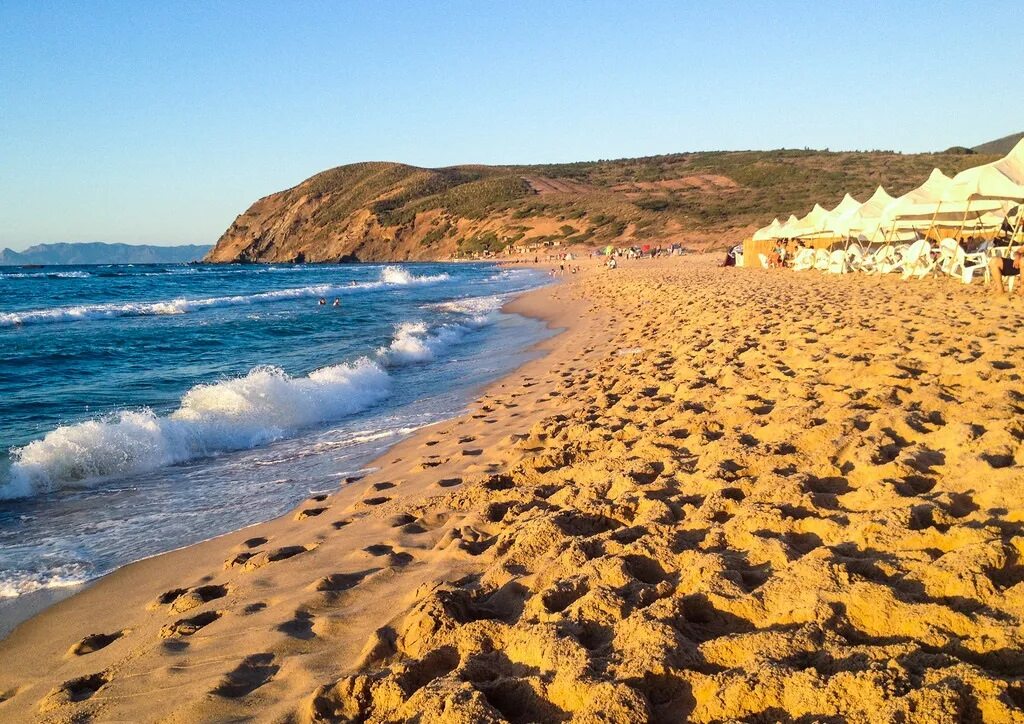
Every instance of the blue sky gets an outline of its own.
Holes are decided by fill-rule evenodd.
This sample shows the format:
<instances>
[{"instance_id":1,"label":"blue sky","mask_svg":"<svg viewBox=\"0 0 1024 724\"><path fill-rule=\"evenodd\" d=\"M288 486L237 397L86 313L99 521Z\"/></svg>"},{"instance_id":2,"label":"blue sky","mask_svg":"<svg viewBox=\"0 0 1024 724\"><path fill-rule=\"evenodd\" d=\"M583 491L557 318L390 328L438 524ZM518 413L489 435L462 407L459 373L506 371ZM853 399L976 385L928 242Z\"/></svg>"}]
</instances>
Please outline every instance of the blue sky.
<instances>
[{"instance_id":1,"label":"blue sky","mask_svg":"<svg viewBox=\"0 0 1024 724\"><path fill-rule=\"evenodd\" d=\"M256 198L290 186L327 167L362 160L396 160L424 166L590 160L695 150L797 147L922 151L981 142L1024 129L1024 97L1018 76L1024 63L1019 4L1008 2L484 2L54 2L0 1L0 246L22 247L43 241L92 240L156 243L210 243Z\"/></svg>"}]
</instances>

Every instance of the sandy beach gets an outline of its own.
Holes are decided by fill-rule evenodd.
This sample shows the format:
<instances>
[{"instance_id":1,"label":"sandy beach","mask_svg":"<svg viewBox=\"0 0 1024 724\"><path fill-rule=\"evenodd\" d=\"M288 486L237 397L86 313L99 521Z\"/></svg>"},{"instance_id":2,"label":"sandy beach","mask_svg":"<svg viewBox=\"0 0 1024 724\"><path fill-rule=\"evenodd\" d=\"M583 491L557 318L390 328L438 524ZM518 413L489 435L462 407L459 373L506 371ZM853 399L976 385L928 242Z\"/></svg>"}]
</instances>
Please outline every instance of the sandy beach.
<instances>
[{"instance_id":1,"label":"sandy beach","mask_svg":"<svg viewBox=\"0 0 1024 724\"><path fill-rule=\"evenodd\" d=\"M424 429L388 452L370 475L304 503L283 518L125 567L23 624L0 644L0 719L7 721L201 721L700 722L757 721L895 722L1024 721L1024 456L1023 301L996 299L948 278L906 282L891 278L718 267L718 255L623 262L614 272L585 261L581 272L516 300L510 310L542 318L565 331L541 345L542 355L485 391L463 417Z\"/></svg>"}]
</instances>

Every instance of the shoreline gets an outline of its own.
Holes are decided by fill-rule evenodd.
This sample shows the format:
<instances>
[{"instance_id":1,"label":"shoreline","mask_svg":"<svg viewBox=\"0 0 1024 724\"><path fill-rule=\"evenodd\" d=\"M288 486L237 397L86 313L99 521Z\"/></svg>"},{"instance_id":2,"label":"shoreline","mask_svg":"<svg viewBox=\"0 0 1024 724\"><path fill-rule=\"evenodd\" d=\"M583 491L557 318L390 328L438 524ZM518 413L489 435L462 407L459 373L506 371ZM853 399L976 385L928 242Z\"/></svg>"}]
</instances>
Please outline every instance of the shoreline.
<instances>
[{"instance_id":1,"label":"shoreline","mask_svg":"<svg viewBox=\"0 0 1024 724\"><path fill-rule=\"evenodd\" d=\"M249 555L247 541L286 538L305 522L320 519L308 514L328 502L331 508L347 506L357 509L352 525L325 526L331 533L322 532L301 547L303 553L320 548L331 534L343 539L335 542L350 555L367 557L360 543L381 530L383 505L370 507L360 504L363 499L375 500L374 491L399 475L409 479L402 485L414 488L401 502L421 502L429 496L446 493L447 485L426 484L425 477L433 478L433 466L422 469L404 462L440 430L474 422L472 412L489 396L542 361L565 337L572 315L566 308L554 309L549 300L563 285L554 283L521 293L502 306L502 311L544 321L549 328L561 331L526 348L532 356L521 366L477 390L463 415L428 425L387 449L363 468L370 472L329 494L301 502L282 516L122 566L21 621L0 643L0 715L19 699L26 715L52 710L47 697L65 698L55 678L68 679L82 662L88 670L99 653L81 657L69 653L96 633L115 635L115 641L143 627L145 619L154 619L154 609L163 614L167 608L157 603L165 592L179 590L181 580L199 587L219 577L217 571L233 572L242 566L227 566L225 560ZM467 572L466 562L448 562L422 572L421 583ZM179 615L173 614L148 622L156 626L155 641L163 649L162 630ZM405 565L404 557L398 556L397 562L383 568L385 574ZM465 475L464 468L482 467L481 463L451 466ZM28 679L38 683L26 686L17 683ZM282 546L286 555L297 546ZM61 662L56 668L44 661ZM29 699L41 700L36 708ZM224 552L242 552L235 557ZM495 441L502 436L490 434Z\"/></svg>"},{"instance_id":2,"label":"shoreline","mask_svg":"<svg viewBox=\"0 0 1024 724\"><path fill-rule=\"evenodd\" d=\"M12 719L318 722L349 720L712 722L743 720L914 721L1019 720L1024 701L1019 674L1024 668L1024 487L1019 356L1024 350L1024 312L952 280L867 279L719 267L715 256L624 262L613 272L582 263L583 272L516 299L517 313L540 313L563 332L539 344L545 353L482 390L465 415L429 427L392 447L364 479L304 502L294 514L126 568L28 622L0 646L0 714Z\"/></svg>"},{"instance_id":3,"label":"shoreline","mask_svg":"<svg viewBox=\"0 0 1024 724\"><path fill-rule=\"evenodd\" d=\"M242 527L131 561L90 580L66 586L38 589L12 599L0 600L0 656L3 643L18 627L36 617L43 615L52 607L94 587L123 569L211 542L269 523L285 518L295 513L298 504L273 518L246 525ZM513 314L547 323L542 305L532 304L528 301L520 302L524 297L552 286L550 281L539 287L517 293L498 310L503 313ZM362 466L360 472L377 470L383 460L394 447L411 438L423 434L432 427L462 416L457 415L427 425L418 429L384 449ZM514 375L523 364L502 376L473 390L468 396L467 407L479 396L506 378ZM548 339L543 339L525 346L523 353L532 356L523 363L528 363ZM541 263L530 267L543 268ZM548 324L547 329L556 329Z\"/></svg>"}]
</instances>

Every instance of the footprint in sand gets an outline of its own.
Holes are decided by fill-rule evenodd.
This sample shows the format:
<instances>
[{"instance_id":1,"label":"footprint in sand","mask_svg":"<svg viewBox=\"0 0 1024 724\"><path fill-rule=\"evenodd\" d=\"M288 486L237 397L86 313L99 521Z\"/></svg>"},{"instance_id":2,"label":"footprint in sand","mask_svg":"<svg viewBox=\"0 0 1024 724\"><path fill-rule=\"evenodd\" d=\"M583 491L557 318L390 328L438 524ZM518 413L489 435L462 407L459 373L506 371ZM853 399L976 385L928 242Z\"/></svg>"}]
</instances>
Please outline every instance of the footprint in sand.
<instances>
[{"instance_id":1,"label":"footprint in sand","mask_svg":"<svg viewBox=\"0 0 1024 724\"><path fill-rule=\"evenodd\" d=\"M316 508L310 508L302 510L295 515L295 520L300 521L312 517L318 516L325 512L329 508L325 507L318 507Z\"/></svg>"},{"instance_id":2,"label":"footprint in sand","mask_svg":"<svg viewBox=\"0 0 1024 724\"><path fill-rule=\"evenodd\" d=\"M444 488L453 487L462 484L463 481L462 478L455 477L451 478L446 478L438 480L436 484L440 487Z\"/></svg>"},{"instance_id":3,"label":"footprint in sand","mask_svg":"<svg viewBox=\"0 0 1024 724\"><path fill-rule=\"evenodd\" d=\"M248 656L233 670L227 674L211 692L215 695L228 698L239 698L248 694L270 681L279 670L279 666L273 664L274 655L269 653L261 653Z\"/></svg>"},{"instance_id":4,"label":"footprint in sand","mask_svg":"<svg viewBox=\"0 0 1024 724\"><path fill-rule=\"evenodd\" d=\"M372 485L372 489L376 491L381 491L389 489L396 487L396 484L392 482L379 482Z\"/></svg>"},{"instance_id":5,"label":"footprint in sand","mask_svg":"<svg viewBox=\"0 0 1024 724\"><path fill-rule=\"evenodd\" d=\"M314 615L308 611L300 609L295 611L295 617L279 625L276 630L286 634L292 638L303 640L309 640L316 637L313 628Z\"/></svg>"},{"instance_id":6,"label":"footprint in sand","mask_svg":"<svg viewBox=\"0 0 1024 724\"><path fill-rule=\"evenodd\" d=\"M226 596L229 589L223 585L205 585L189 589L172 589L162 594L149 608L154 609L164 605L170 605L170 613L182 613L219 598Z\"/></svg>"},{"instance_id":7,"label":"footprint in sand","mask_svg":"<svg viewBox=\"0 0 1024 724\"><path fill-rule=\"evenodd\" d=\"M45 713L66 704L84 701L92 697L111 680L108 672L104 671L68 680L53 690L39 703L40 710Z\"/></svg>"},{"instance_id":8,"label":"footprint in sand","mask_svg":"<svg viewBox=\"0 0 1024 724\"><path fill-rule=\"evenodd\" d=\"M414 557L410 554L406 552L395 552L393 546L386 544L374 544L362 549L366 552L375 557L386 557L389 566L403 566L407 565L413 561Z\"/></svg>"},{"instance_id":9,"label":"footprint in sand","mask_svg":"<svg viewBox=\"0 0 1024 724\"><path fill-rule=\"evenodd\" d=\"M352 521L345 519L340 519L332 523L332 527L337 530L339 530L344 527L350 524Z\"/></svg>"},{"instance_id":10,"label":"footprint in sand","mask_svg":"<svg viewBox=\"0 0 1024 724\"><path fill-rule=\"evenodd\" d=\"M123 630L114 632L109 634L101 633L90 634L72 646L69 650L69 655L80 656L86 655L102 649L109 645L124 635L127 632Z\"/></svg>"},{"instance_id":11,"label":"footprint in sand","mask_svg":"<svg viewBox=\"0 0 1024 724\"><path fill-rule=\"evenodd\" d=\"M193 617L179 620L173 623L163 626L159 633L159 638L169 638L175 636L190 636L222 617L223 611L210 611L201 613Z\"/></svg>"},{"instance_id":12,"label":"footprint in sand","mask_svg":"<svg viewBox=\"0 0 1024 724\"><path fill-rule=\"evenodd\" d=\"M371 573L380 570L378 567L364 571L355 573L339 573L331 574L317 580L313 585L314 590L327 593L339 593L350 589L356 586Z\"/></svg>"},{"instance_id":13,"label":"footprint in sand","mask_svg":"<svg viewBox=\"0 0 1024 724\"><path fill-rule=\"evenodd\" d=\"M249 571L257 569L274 562L282 561L312 550L316 548L317 544L311 544L304 546L285 546L268 551L264 550L254 554L243 553L228 562L242 566L243 570ZM232 563L240 559L241 563Z\"/></svg>"},{"instance_id":14,"label":"footprint in sand","mask_svg":"<svg viewBox=\"0 0 1024 724\"><path fill-rule=\"evenodd\" d=\"M376 497L367 498L359 502L360 505L375 506L383 504L391 500L391 498L386 496L378 496Z\"/></svg>"}]
</instances>

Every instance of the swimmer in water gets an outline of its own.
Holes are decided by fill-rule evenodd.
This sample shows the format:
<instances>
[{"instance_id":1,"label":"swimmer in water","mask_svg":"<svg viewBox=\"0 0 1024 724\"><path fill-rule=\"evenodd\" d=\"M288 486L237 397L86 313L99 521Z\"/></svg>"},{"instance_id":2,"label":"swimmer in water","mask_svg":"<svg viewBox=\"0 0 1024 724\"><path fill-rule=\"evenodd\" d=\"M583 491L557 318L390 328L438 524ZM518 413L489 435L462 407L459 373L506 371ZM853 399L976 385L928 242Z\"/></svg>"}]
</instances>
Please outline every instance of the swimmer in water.
<instances>
[{"instance_id":1,"label":"swimmer in water","mask_svg":"<svg viewBox=\"0 0 1024 724\"><path fill-rule=\"evenodd\" d=\"M326 299L324 298L320 298L318 302L318 305L322 306L326 305Z\"/></svg>"},{"instance_id":2,"label":"swimmer in water","mask_svg":"<svg viewBox=\"0 0 1024 724\"><path fill-rule=\"evenodd\" d=\"M341 306L340 302L340 298L335 298L332 305L334 307L339 307Z\"/></svg>"}]
</instances>

